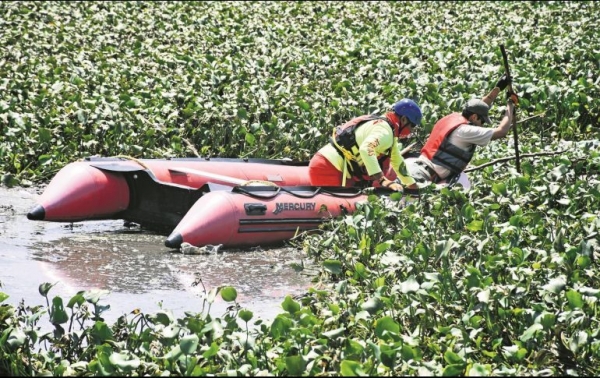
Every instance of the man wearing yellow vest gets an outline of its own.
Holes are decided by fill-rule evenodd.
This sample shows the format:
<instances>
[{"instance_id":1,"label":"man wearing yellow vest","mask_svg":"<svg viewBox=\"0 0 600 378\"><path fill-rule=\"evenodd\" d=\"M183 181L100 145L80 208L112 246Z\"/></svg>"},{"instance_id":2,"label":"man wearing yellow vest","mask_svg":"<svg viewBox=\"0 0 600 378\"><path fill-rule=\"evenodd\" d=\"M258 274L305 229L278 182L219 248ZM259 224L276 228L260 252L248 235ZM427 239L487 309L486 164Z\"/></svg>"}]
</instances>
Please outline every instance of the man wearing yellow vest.
<instances>
[{"instance_id":1,"label":"man wearing yellow vest","mask_svg":"<svg viewBox=\"0 0 600 378\"><path fill-rule=\"evenodd\" d=\"M361 183L371 186L372 183L398 191L403 191L403 185L411 189L417 189L415 181L408 173L398 142L398 138L406 137L412 132L412 128L420 124L422 117L421 109L412 99L402 99L394 104L391 110L382 117L375 115L365 115L355 118L345 124L335 128L328 144L324 146L314 155L309 164L309 176L313 186L355 186ZM396 174L399 182L388 179L383 173L380 162L390 157L390 165Z\"/></svg>"},{"instance_id":2,"label":"man wearing yellow vest","mask_svg":"<svg viewBox=\"0 0 600 378\"><path fill-rule=\"evenodd\" d=\"M427 185L431 182L437 183L443 180L450 182L454 178L458 177L472 159L477 146L486 146L492 140L503 138L507 135L511 127L515 108L518 103L518 96L513 92L507 93L508 101L503 117L498 126L494 128L483 127L484 124L492 124L488 114L491 105L497 97L510 83L506 76L503 76L489 94L481 99L472 99L467 102L461 113L455 112L440 119L434 126L431 133L422 149L419 157L406 165L412 177L417 181L419 186Z\"/></svg>"}]
</instances>

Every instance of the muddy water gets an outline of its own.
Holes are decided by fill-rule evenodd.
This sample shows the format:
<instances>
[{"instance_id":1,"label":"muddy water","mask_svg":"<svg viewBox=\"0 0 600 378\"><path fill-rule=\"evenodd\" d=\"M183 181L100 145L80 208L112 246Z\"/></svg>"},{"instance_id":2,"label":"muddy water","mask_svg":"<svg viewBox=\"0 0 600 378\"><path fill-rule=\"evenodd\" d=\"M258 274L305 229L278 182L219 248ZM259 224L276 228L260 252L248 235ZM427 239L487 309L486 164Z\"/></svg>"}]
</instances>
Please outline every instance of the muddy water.
<instances>
[{"instance_id":1,"label":"muddy water","mask_svg":"<svg viewBox=\"0 0 600 378\"><path fill-rule=\"evenodd\" d=\"M234 286L238 291L238 304L253 311L256 317L271 319L282 311L281 304L286 295L302 294L311 284L311 276L293 271L290 263L300 263L305 257L302 252L294 248L228 250L205 254L185 254L163 246L166 236L139 229L125 227L122 220L88 221L71 224L27 220L26 213L32 209L41 190L0 187L0 290L10 296L5 303L17 305L22 299L26 305L45 305L45 301L38 291L38 286L45 282L57 284L50 290L50 298L59 295L66 302L80 290L101 289L110 292L99 302L111 308L103 314L106 321L112 322L120 316L137 308L146 313L154 313L160 309L170 310L177 316L183 316L185 311L202 312L204 292L220 285ZM221 316L230 304L222 301L219 297L209 312L214 316Z\"/></svg>"}]
</instances>

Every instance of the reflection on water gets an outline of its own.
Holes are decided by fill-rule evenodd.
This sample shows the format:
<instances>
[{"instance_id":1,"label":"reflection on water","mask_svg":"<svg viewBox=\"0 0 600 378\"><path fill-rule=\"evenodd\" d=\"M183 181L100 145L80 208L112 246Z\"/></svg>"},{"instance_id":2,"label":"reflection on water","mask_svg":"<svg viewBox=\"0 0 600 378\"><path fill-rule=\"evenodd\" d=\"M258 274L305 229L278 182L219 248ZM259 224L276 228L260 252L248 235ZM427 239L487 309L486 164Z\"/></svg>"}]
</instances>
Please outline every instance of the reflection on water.
<instances>
[{"instance_id":1,"label":"reflection on water","mask_svg":"<svg viewBox=\"0 0 600 378\"><path fill-rule=\"evenodd\" d=\"M289 263L301 261L302 253L292 248L265 250L259 248L245 251L226 250L215 254L185 255L169 249L163 246L164 236L143 232L130 232L113 231L81 234L74 232L70 236L47 242L37 242L31 246L31 259L49 263L55 271L55 276L71 286L77 286L83 289L101 288L116 292L125 292L137 294L152 290L192 290L201 291L200 285L192 288L192 284L198 277L207 289L221 285L234 286L242 296L256 299L281 296L288 289L294 291L303 290L307 285L308 279L294 272Z\"/></svg>"},{"instance_id":2,"label":"reflection on water","mask_svg":"<svg viewBox=\"0 0 600 378\"><path fill-rule=\"evenodd\" d=\"M186 255L163 246L166 236L124 226L122 221L115 220L79 222L75 224L29 221L25 214L35 205L35 194L12 189L0 188L0 265L5 272L0 277L4 292L16 298L7 302L16 304L22 297L27 305L44 304L36 288L43 282L58 283L50 292L51 296L60 295L64 298L74 295L77 291L95 288L109 290L111 294L100 303L111 304L110 314L106 313L106 320L113 319L136 308L150 314L159 309L159 304L180 316L186 311L200 311L203 297L203 286L208 290L218 286L229 285L237 288L239 305L251 309L258 316L269 318L282 311L280 305L286 295L302 294L310 284L310 277L295 272L289 264L303 259L303 253L293 248L238 250L225 250L216 254ZM220 316L228 304L218 300L210 311L216 316ZM194 286L199 279L202 284Z\"/></svg>"}]
</instances>

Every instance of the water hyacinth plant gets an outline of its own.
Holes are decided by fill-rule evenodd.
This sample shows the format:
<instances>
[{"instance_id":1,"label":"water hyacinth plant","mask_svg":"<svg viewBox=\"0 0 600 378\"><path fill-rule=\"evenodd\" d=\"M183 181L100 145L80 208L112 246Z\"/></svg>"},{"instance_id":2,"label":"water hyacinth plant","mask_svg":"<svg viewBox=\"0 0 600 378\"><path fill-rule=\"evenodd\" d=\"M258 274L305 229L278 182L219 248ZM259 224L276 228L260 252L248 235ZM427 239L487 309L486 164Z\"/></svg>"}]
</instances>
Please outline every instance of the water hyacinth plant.
<instances>
[{"instance_id":1,"label":"water hyacinth plant","mask_svg":"<svg viewBox=\"0 0 600 378\"><path fill-rule=\"evenodd\" d=\"M520 94L519 120L521 172L514 170L514 146L509 138L479 149L468 171L471 190L429 188L408 206L399 206L399 194L387 201L373 197L353 214L324 225L320 232L294 240L308 258L297 270L317 270L314 287L301 296L282 300L282 313L265 322L238 303L235 287L208 288L201 299L203 309L176 319L168 310L146 315L134 309L112 325L103 321L102 292L83 291L67 300L50 295L52 284L39 285L47 306L2 305L10 293L0 292L0 372L9 375L385 375L599 375L600 329L598 322L598 241L599 219L600 35L595 31L600 13L596 2L125 2L0 2L0 168L3 186L44 184L65 164L91 155L151 158L194 156L289 158L306 161L328 138L333 127L357 115L383 111L400 98L411 97L421 105L425 120L415 139L423 142L437 119L460 108L469 98L484 95L503 72L500 44L507 46L516 90ZM222 317L210 314L210 305L219 296L232 305ZM491 118L498 119L501 99L497 99Z\"/></svg>"}]
</instances>

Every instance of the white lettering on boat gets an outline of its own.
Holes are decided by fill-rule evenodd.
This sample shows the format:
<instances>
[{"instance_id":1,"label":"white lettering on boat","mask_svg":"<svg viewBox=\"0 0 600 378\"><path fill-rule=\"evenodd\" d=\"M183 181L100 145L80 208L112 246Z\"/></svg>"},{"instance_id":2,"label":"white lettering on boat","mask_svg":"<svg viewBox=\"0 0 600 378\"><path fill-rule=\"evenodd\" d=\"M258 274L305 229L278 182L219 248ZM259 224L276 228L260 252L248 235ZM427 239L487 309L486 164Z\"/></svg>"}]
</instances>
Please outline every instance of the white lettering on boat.
<instances>
[{"instance_id":1,"label":"white lettering on boat","mask_svg":"<svg viewBox=\"0 0 600 378\"><path fill-rule=\"evenodd\" d=\"M315 210L317 204L313 203L295 203L291 202L289 203L276 203L276 207L274 211L273 210L273 214L278 214L282 212L283 211L300 211L309 210L307 211Z\"/></svg>"}]
</instances>

